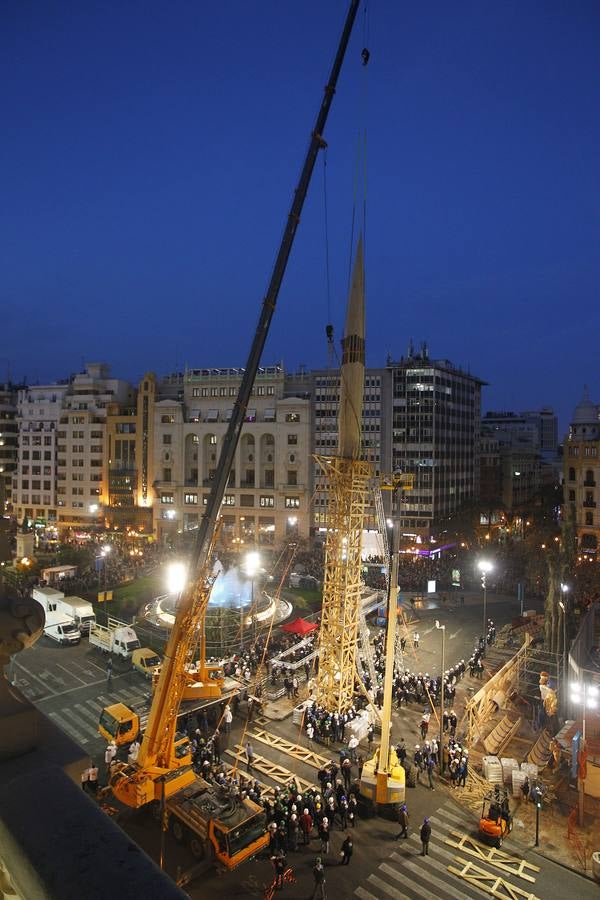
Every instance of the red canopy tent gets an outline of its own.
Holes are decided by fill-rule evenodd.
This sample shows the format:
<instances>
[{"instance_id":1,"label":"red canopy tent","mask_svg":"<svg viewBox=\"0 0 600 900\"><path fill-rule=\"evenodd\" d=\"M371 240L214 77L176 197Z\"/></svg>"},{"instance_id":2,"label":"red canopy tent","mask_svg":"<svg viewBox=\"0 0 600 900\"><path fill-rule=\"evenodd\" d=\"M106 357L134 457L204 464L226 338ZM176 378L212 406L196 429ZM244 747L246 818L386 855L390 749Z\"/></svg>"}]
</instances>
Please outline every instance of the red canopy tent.
<instances>
[{"instance_id":1,"label":"red canopy tent","mask_svg":"<svg viewBox=\"0 0 600 900\"><path fill-rule=\"evenodd\" d=\"M281 630L285 632L295 634L299 636L305 636L318 628L317 623L311 623L300 617L285 625L281 626Z\"/></svg>"}]
</instances>

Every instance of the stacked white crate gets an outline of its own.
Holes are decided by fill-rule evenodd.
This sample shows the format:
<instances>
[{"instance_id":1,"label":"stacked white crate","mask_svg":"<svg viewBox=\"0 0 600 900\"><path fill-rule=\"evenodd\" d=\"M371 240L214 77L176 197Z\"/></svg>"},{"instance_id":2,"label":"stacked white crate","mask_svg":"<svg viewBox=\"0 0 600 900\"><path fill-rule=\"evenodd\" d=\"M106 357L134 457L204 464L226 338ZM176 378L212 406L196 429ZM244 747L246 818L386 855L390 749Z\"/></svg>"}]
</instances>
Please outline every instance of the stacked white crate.
<instances>
[{"instance_id":1,"label":"stacked white crate","mask_svg":"<svg viewBox=\"0 0 600 900\"><path fill-rule=\"evenodd\" d=\"M516 759L512 758L501 758L500 761L502 768L503 780L504 784L512 784L512 773L514 769L518 769L519 765Z\"/></svg>"},{"instance_id":2,"label":"stacked white crate","mask_svg":"<svg viewBox=\"0 0 600 900\"><path fill-rule=\"evenodd\" d=\"M513 797L521 797L522 795L521 788L528 774L521 769L516 768L512 770L512 791Z\"/></svg>"},{"instance_id":3,"label":"stacked white crate","mask_svg":"<svg viewBox=\"0 0 600 900\"><path fill-rule=\"evenodd\" d=\"M484 756L482 761L484 777L488 782L495 784L502 784L503 780L502 767L499 758L496 756Z\"/></svg>"}]
</instances>

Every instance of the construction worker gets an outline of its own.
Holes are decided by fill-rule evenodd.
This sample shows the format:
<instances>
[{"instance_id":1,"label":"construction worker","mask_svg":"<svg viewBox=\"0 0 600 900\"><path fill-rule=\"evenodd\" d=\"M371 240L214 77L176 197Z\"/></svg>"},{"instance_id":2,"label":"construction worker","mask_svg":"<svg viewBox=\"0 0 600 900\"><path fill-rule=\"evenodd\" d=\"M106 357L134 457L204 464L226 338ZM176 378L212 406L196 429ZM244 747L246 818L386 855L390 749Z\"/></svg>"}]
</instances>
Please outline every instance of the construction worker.
<instances>
[{"instance_id":1,"label":"construction worker","mask_svg":"<svg viewBox=\"0 0 600 900\"><path fill-rule=\"evenodd\" d=\"M420 832L420 836L422 844L422 856L428 855L430 838L431 836L431 827L430 822L428 817L425 817Z\"/></svg>"},{"instance_id":2,"label":"construction worker","mask_svg":"<svg viewBox=\"0 0 600 900\"><path fill-rule=\"evenodd\" d=\"M403 804L400 808L398 816L398 821L401 827L400 831L395 837L395 841L401 838L408 838L408 833L409 817L406 804Z\"/></svg>"},{"instance_id":3,"label":"construction worker","mask_svg":"<svg viewBox=\"0 0 600 900\"><path fill-rule=\"evenodd\" d=\"M89 788L90 792L95 796L97 792L98 782L98 767L92 759L91 765L88 771L89 781L88 779Z\"/></svg>"}]
</instances>

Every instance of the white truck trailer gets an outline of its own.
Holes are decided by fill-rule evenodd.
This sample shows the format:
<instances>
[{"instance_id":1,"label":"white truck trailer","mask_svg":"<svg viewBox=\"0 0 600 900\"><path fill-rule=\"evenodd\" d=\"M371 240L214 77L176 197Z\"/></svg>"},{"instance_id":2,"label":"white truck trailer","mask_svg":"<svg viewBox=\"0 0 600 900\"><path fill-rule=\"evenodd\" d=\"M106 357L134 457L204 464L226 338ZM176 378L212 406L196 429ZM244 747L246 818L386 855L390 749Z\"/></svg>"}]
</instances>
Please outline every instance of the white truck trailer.
<instances>
[{"instance_id":1,"label":"white truck trailer","mask_svg":"<svg viewBox=\"0 0 600 900\"><path fill-rule=\"evenodd\" d=\"M109 617L107 626L100 625L96 622L89 628L89 641L92 646L96 646L105 653L112 653L130 660L134 650L139 649L141 645L136 633L130 625L117 619Z\"/></svg>"},{"instance_id":2,"label":"white truck trailer","mask_svg":"<svg viewBox=\"0 0 600 900\"><path fill-rule=\"evenodd\" d=\"M76 596L67 596L57 602L57 609L73 617L75 623L79 628L82 634L87 634L91 626L95 624L96 619L93 607L91 603L80 597Z\"/></svg>"},{"instance_id":3,"label":"white truck trailer","mask_svg":"<svg viewBox=\"0 0 600 900\"><path fill-rule=\"evenodd\" d=\"M64 599L64 593L50 587L34 587L32 594L33 598L43 607L45 618L44 635L63 645L78 644L82 635L72 615L60 607Z\"/></svg>"}]
</instances>

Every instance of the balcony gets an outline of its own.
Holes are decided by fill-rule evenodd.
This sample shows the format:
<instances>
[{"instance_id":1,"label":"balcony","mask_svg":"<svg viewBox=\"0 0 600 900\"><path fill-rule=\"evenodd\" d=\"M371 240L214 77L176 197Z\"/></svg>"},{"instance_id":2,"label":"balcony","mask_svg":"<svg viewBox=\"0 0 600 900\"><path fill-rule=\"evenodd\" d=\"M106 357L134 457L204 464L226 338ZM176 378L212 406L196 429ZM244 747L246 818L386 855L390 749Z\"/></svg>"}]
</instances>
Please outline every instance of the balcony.
<instances>
[{"instance_id":1,"label":"balcony","mask_svg":"<svg viewBox=\"0 0 600 900\"><path fill-rule=\"evenodd\" d=\"M597 508L596 507L596 502L592 500L585 500L582 504L584 508L593 509Z\"/></svg>"},{"instance_id":2,"label":"balcony","mask_svg":"<svg viewBox=\"0 0 600 900\"><path fill-rule=\"evenodd\" d=\"M596 487L596 483L594 479L589 480L585 479L583 483L584 487L588 487L592 488Z\"/></svg>"},{"instance_id":3,"label":"balcony","mask_svg":"<svg viewBox=\"0 0 600 900\"><path fill-rule=\"evenodd\" d=\"M305 490L305 485L300 483L296 484L278 484L278 491L296 491L300 492Z\"/></svg>"},{"instance_id":4,"label":"balcony","mask_svg":"<svg viewBox=\"0 0 600 900\"><path fill-rule=\"evenodd\" d=\"M256 485L255 484L255 479L250 479L252 480L244 480L240 481L240 488L249 488L254 489Z\"/></svg>"},{"instance_id":5,"label":"balcony","mask_svg":"<svg viewBox=\"0 0 600 900\"><path fill-rule=\"evenodd\" d=\"M186 479L184 482L184 486L187 487L198 487L198 479L196 478L189 478L191 479Z\"/></svg>"}]
</instances>

